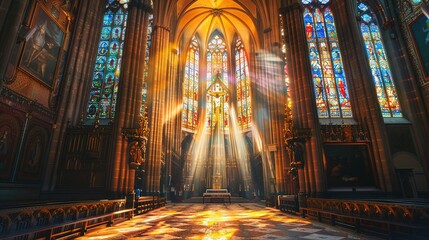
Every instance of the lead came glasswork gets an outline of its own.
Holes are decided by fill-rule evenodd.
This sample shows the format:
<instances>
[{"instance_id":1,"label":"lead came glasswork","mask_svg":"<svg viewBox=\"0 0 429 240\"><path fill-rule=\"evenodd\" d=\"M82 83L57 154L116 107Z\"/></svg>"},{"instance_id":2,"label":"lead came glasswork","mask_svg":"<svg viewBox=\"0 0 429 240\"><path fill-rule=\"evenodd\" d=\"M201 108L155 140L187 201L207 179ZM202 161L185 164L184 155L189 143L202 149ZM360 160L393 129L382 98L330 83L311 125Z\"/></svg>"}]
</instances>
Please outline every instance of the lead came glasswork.
<instances>
[{"instance_id":1,"label":"lead came glasswork","mask_svg":"<svg viewBox=\"0 0 429 240\"><path fill-rule=\"evenodd\" d=\"M88 119L94 119L98 116L99 119L113 119L115 113L116 99L117 96L123 46L125 36L127 17L127 1L121 1L119 5L118 1L109 0L103 19L103 22L94 69L86 117Z\"/></svg>"},{"instance_id":2,"label":"lead came glasswork","mask_svg":"<svg viewBox=\"0 0 429 240\"><path fill-rule=\"evenodd\" d=\"M252 111L251 106L250 93L249 95L250 89L250 84L248 63L246 53L242 42L239 38L236 42L235 56L236 70L235 78L236 76L237 100L237 119L240 127L243 129L250 127L251 122L252 118L251 111Z\"/></svg>"},{"instance_id":3,"label":"lead came glasswork","mask_svg":"<svg viewBox=\"0 0 429 240\"><path fill-rule=\"evenodd\" d=\"M398 117L402 117L401 109L394 84L392 78L390 69L381 38L380 31L374 15L368 6L361 2L358 6L358 9L362 20L360 26L365 45L372 76L375 86L378 100L381 110L383 118Z\"/></svg>"},{"instance_id":4,"label":"lead came glasswork","mask_svg":"<svg viewBox=\"0 0 429 240\"><path fill-rule=\"evenodd\" d=\"M199 47L198 42L195 36L194 36L189 46L187 56L185 68L185 72L183 90L184 93L183 102L182 119L183 127L193 130L195 130L198 122L197 114L198 112L198 94L199 72Z\"/></svg>"},{"instance_id":5,"label":"lead came glasswork","mask_svg":"<svg viewBox=\"0 0 429 240\"><path fill-rule=\"evenodd\" d=\"M338 42L336 29L333 15L329 7L322 8L316 4L313 6L305 7L304 12L305 35L306 35L309 51L309 56L311 67L317 110L319 118L352 118L352 111L347 86L347 82L345 77L341 54ZM318 1L322 4L327 4L330 0ZM309 1L302 0L302 4L309 4Z\"/></svg>"},{"instance_id":6,"label":"lead came glasswork","mask_svg":"<svg viewBox=\"0 0 429 240\"><path fill-rule=\"evenodd\" d=\"M215 35L209 43L208 45L207 62L207 88L214 87L216 90L225 92L228 90L225 89L218 83L213 86L212 85L215 81L217 77L217 73L219 72L221 80L226 87L228 87L228 78L227 59L226 44L223 38L219 35ZM226 127L230 124L228 122L229 116L229 106L228 101L229 95L226 93L225 95L218 97L211 96L211 90L208 90L206 97L206 107L207 125L209 128L215 126L218 121L220 127Z\"/></svg>"}]
</instances>

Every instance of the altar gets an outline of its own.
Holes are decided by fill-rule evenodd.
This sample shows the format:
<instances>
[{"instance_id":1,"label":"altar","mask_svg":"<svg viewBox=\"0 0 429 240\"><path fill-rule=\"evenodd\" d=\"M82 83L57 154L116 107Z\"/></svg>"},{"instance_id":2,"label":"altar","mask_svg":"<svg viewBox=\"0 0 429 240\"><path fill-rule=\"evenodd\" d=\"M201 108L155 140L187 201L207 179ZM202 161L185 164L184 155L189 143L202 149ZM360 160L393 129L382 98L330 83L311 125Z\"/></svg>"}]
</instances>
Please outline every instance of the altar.
<instances>
[{"instance_id":1,"label":"altar","mask_svg":"<svg viewBox=\"0 0 429 240\"><path fill-rule=\"evenodd\" d=\"M231 202L231 195L228 191L227 189L207 189L205 193L203 193L203 203L207 202L206 201L206 199L210 202L221 202L223 203L227 199L230 204Z\"/></svg>"}]
</instances>

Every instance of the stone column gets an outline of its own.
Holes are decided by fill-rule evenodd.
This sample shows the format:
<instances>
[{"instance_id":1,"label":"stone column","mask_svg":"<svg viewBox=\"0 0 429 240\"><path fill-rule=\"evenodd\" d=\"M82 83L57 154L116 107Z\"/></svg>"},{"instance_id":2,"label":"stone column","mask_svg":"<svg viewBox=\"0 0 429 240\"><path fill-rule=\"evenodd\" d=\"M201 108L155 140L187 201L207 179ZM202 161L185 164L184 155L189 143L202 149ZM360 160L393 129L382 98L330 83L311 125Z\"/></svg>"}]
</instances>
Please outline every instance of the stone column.
<instances>
[{"instance_id":1,"label":"stone column","mask_svg":"<svg viewBox=\"0 0 429 240\"><path fill-rule=\"evenodd\" d=\"M23 17L27 6L28 0L20 0L11 2L7 11L6 16L2 25L0 33L0 93L3 87L3 79L4 79L8 64L10 55L13 49L13 46L16 44L21 26Z\"/></svg>"},{"instance_id":2,"label":"stone column","mask_svg":"<svg viewBox=\"0 0 429 240\"><path fill-rule=\"evenodd\" d=\"M286 0L281 9L281 13L283 17L284 23L285 40L287 49L288 71L290 79L290 83L292 104L292 117L296 128L307 128L311 129L312 137L306 141L303 159L304 164L303 169L298 169L299 187L300 194L316 194L325 190L324 171L322 159L322 147L319 136L320 128L316 111L315 101L307 43L303 20L303 11L299 0Z\"/></svg>"},{"instance_id":3,"label":"stone column","mask_svg":"<svg viewBox=\"0 0 429 240\"><path fill-rule=\"evenodd\" d=\"M53 127L53 132L51 145L43 187L44 192L54 190L56 178L56 173L60 157L66 130L69 120L72 125L77 125L82 113L86 108L88 91L92 75L98 44L99 35L105 6L105 0L94 0L92 1L81 1L77 14L69 51L69 55L67 59L67 66L64 75L62 92L59 104L56 110L58 113L56 121Z\"/></svg>"},{"instance_id":4,"label":"stone column","mask_svg":"<svg viewBox=\"0 0 429 240\"><path fill-rule=\"evenodd\" d=\"M150 132L148 150L148 156L145 168L146 168L146 193L150 194L154 194L160 191L162 151L163 135L163 126L165 118L165 95L168 84L168 58L170 51L169 41L170 31L167 27L158 22L156 22L154 17L154 24L153 28L152 43L150 51L151 56L149 66L148 92L147 101L149 117L149 126Z\"/></svg>"},{"instance_id":5,"label":"stone column","mask_svg":"<svg viewBox=\"0 0 429 240\"><path fill-rule=\"evenodd\" d=\"M165 178L162 180L164 184L164 189L161 189L161 192L166 193L168 198L170 193L169 184L171 180L172 174L172 162L176 160L175 157L175 152L177 152L177 146L180 146L180 142L181 138L176 136L180 136L180 132L176 131L181 129L181 125L177 126L177 122L181 120L182 101L179 97L179 93L182 85L178 83L177 79L179 79L177 76L177 67L179 63L179 58L177 49L173 49L170 53L171 64L169 64L169 71L168 80L165 99L166 105L166 109L165 113L166 118L164 135L165 139L165 157L166 171Z\"/></svg>"},{"instance_id":6,"label":"stone column","mask_svg":"<svg viewBox=\"0 0 429 240\"><path fill-rule=\"evenodd\" d=\"M374 85L367 58L366 51L361 32L356 20L357 12L356 1L341 1L336 0L331 3L337 29L338 39L340 43L341 52L343 57L343 62L349 88L354 117L358 122L359 125L367 127L369 134L374 159L373 160L376 167L376 171L373 176L378 179L379 187L384 191L391 192L393 184L392 180L394 171L387 140L385 126L377 98L376 91Z\"/></svg>"},{"instance_id":7,"label":"stone column","mask_svg":"<svg viewBox=\"0 0 429 240\"><path fill-rule=\"evenodd\" d=\"M117 104L117 112L115 118L114 138L116 143L114 149L112 176L110 192L114 196L120 197L134 190L135 170L130 168L129 149L129 139L123 135L123 129L139 129L139 124L140 112L142 101L142 91L147 39L148 23L149 16L152 10L150 0L132 0L129 4L127 25L122 62Z\"/></svg>"}]
</instances>

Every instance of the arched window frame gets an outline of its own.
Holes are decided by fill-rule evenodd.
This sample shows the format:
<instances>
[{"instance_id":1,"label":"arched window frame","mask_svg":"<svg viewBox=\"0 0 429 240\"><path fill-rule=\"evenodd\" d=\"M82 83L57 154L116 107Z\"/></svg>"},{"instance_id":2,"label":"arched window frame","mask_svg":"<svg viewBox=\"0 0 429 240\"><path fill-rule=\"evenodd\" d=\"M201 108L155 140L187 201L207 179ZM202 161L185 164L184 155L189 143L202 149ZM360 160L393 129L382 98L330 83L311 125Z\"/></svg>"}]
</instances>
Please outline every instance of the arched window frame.
<instances>
[{"instance_id":1,"label":"arched window frame","mask_svg":"<svg viewBox=\"0 0 429 240\"><path fill-rule=\"evenodd\" d=\"M153 23L153 14L150 14L148 20L147 40L147 42L145 52L145 61L143 77L142 97L142 106L139 113L143 114L144 109L144 105L146 101L147 95L147 86L148 78L149 66L150 52L150 48L152 40L152 35L153 27L152 29Z\"/></svg>"},{"instance_id":2,"label":"arched window frame","mask_svg":"<svg viewBox=\"0 0 429 240\"><path fill-rule=\"evenodd\" d=\"M200 48L199 43L195 35L192 39L187 51L187 55L186 60L184 73L183 90L183 98L182 121L182 125L183 127L191 130L195 130L198 122L198 94L199 76L200 52Z\"/></svg>"},{"instance_id":3,"label":"arched window frame","mask_svg":"<svg viewBox=\"0 0 429 240\"><path fill-rule=\"evenodd\" d=\"M282 15L279 15L280 36L282 41L282 46L281 50L283 55L283 64L284 62L283 69L283 74L285 83L286 93L286 104L287 108L291 109L292 105L290 89L290 82L288 70L287 54L286 43L286 38L284 30L284 26L283 17Z\"/></svg>"},{"instance_id":4,"label":"arched window frame","mask_svg":"<svg viewBox=\"0 0 429 240\"><path fill-rule=\"evenodd\" d=\"M120 70L125 37L127 19L128 17L128 0L109 0L104 13L97 53L89 97L88 105L86 115L86 120L100 119L100 124L109 124L113 119L115 114L118 88L120 77Z\"/></svg>"},{"instance_id":5,"label":"arched window frame","mask_svg":"<svg viewBox=\"0 0 429 240\"><path fill-rule=\"evenodd\" d=\"M252 118L252 112L250 92L250 81L248 61L248 57L241 39L237 39L235 45L235 65L236 71L235 75L236 81L237 110L237 117L238 123L241 129L246 129L251 126Z\"/></svg>"},{"instance_id":6,"label":"arched window frame","mask_svg":"<svg viewBox=\"0 0 429 240\"><path fill-rule=\"evenodd\" d=\"M353 117L352 113L352 109L350 101L340 48L337 35L334 17L329 5L329 0L301 0L304 10L303 18L309 53L315 97L316 98L317 114L320 119L349 119Z\"/></svg>"},{"instance_id":7,"label":"arched window frame","mask_svg":"<svg viewBox=\"0 0 429 240\"><path fill-rule=\"evenodd\" d=\"M222 35L218 32L214 32L210 38L208 43L207 50L207 85L206 87L208 91L206 95L206 123L209 129L215 127L215 122L213 118L214 114L215 106L215 101L218 100L220 101L220 108L221 112L220 117L222 118L220 127L224 128L228 127L229 123L229 96L228 89L228 59L227 48L226 43ZM227 92L225 95L217 99L210 95L210 91L209 89L216 80L218 71L219 71L220 76L223 86L218 86L222 89Z\"/></svg>"},{"instance_id":8,"label":"arched window frame","mask_svg":"<svg viewBox=\"0 0 429 240\"><path fill-rule=\"evenodd\" d=\"M363 1L357 1L358 11L360 17L359 21L359 25L363 39L367 55L369 67L370 69L379 104L383 118L398 118L403 117L396 90L384 46L378 23L377 18L369 5Z\"/></svg>"}]
</instances>

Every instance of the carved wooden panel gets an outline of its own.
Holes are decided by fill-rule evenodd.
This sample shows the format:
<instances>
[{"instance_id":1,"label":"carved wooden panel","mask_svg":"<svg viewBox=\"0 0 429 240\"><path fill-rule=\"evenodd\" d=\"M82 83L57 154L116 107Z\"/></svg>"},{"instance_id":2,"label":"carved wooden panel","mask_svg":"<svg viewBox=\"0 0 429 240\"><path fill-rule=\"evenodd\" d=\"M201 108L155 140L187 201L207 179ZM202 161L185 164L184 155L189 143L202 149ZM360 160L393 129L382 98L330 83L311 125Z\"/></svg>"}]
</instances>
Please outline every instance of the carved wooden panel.
<instances>
[{"instance_id":1,"label":"carved wooden panel","mask_svg":"<svg viewBox=\"0 0 429 240\"><path fill-rule=\"evenodd\" d=\"M66 137L63 148L63 152L59 169L58 181L60 188L99 188L104 187L106 183L107 171L108 166L107 161L110 157L111 127L101 127L96 130L89 126L81 126L83 127L69 128L67 131Z\"/></svg>"},{"instance_id":2,"label":"carved wooden panel","mask_svg":"<svg viewBox=\"0 0 429 240\"><path fill-rule=\"evenodd\" d=\"M20 164L17 181L22 182L39 182L41 178L42 168L46 160L49 147L49 134L48 130L39 126L35 125L29 128L23 147L23 154L20 160Z\"/></svg>"},{"instance_id":3,"label":"carved wooden panel","mask_svg":"<svg viewBox=\"0 0 429 240\"><path fill-rule=\"evenodd\" d=\"M0 180L6 180L10 179L12 174L17 153L18 146L21 129L21 121L5 112L0 112Z\"/></svg>"}]
</instances>

